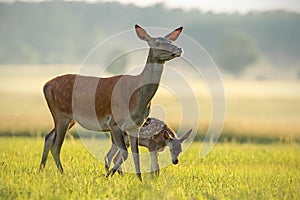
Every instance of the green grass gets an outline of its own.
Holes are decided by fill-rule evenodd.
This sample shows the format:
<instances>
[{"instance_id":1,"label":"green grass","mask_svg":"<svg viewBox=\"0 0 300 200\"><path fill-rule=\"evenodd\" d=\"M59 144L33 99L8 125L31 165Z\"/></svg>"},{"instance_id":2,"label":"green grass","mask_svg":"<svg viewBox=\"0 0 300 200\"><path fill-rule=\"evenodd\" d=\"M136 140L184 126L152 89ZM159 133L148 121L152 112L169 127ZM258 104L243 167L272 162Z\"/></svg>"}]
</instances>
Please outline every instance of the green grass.
<instances>
[{"instance_id":1,"label":"green grass","mask_svg":"<svg viewBox=\"0 0 300 200\"><path fill-rule=\"evenodd\" d=\"M143 183L139 182L134 174L126 173L122 176L116 175L106 180L103 175L105 171L103 164L88 153L79 140L66 140L62 149L62 157L65 173L61 175L57 170L50 155L45 171L39 174L37 173L43 146L43 138L0 138L0 199L121 199L249 199L300 199L300 146L296 144L279 144L263 145L226 143L218 144L208 156L202 159L199 158L200 143L193 143L187 151L181 155L179 165L175 166L171 165L162 169L159 178L154 179L148 174L143 174Z\"/></svg>"}]
</instances>

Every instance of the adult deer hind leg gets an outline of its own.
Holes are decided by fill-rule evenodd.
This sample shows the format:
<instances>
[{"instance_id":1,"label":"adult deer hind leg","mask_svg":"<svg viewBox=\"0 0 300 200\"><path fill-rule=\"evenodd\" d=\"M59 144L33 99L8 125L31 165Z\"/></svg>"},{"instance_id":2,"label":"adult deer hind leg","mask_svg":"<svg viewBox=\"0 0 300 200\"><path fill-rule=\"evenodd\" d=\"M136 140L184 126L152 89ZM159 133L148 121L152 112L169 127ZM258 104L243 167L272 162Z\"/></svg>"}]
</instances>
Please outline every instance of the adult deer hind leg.
<instances>
[{"instance_id":1,"label":"adult deer hind leg","mask_svg":"<svg viewBox=\"0 0 300 200\"><path fill-rule=\"evenodd\" d=\"M72 127L75 123L74 121L69 118L64 117L58 118L60 119L55 120L55 127L45 138L44 148L41 162L40 166L40 170L44 168L46 163L49 152L50 149L52 154L57 166L61 173L63 172L63 168L61 164L60 157L61 147L63 143L65 137L66 131Z\"/></svg>"},{"instance_id":2,"label":"adult deer hind leg","mask_svg":"<svg viewBox=\"0 0 300 200\"><path fill-rule=\"evenodd\" d=\"M39 171L43 170L45 167L49 152L49 151L52 146L53 142L55 138L55 129L52 130L46 135L44 144L44 148L41 161Z\"/></svg>"},{"instance_id":3,"label":"adult deer hind leg","mask_svg":"<svg viewBox=\"0 0 300 200\"><path fill-rule=\"evenodd\" d=\"M57 167L62 174L63 172L63 168L60 160L60 156L61 148L65 138L66 132L68 129L70 125L71 119L69 118L62 117L56 122L55 127L56 136L55 139L51 148L51 152L54 159L56 163Z\"/></svg>"}]
</instances>

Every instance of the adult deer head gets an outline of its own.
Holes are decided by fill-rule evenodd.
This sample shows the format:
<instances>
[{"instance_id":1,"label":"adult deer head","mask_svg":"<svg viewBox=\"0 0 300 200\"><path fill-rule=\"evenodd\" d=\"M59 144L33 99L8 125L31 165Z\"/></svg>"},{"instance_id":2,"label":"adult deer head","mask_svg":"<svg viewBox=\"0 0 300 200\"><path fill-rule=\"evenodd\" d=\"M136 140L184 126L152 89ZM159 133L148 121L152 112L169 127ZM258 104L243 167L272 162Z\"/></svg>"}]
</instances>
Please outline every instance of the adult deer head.
<instances>
[{"instance_id":1,"label":"adult deer head","mask_svg":"<svg viewBox=\"0 0 300 200\"><path fill-rule=\"evenodd\" d=\"M182 52L182 49L173 44L172 42L176 40L179 36L182 31L183 27L178 28L170 33L164 37L152 37L142 28L138 25L135 25L135 29L138 37L142 40L147 41L148 44L152 50L153 56L156 60L156 61L163 62L173 59L173 58L181 56Z\"/></svg>"}]
</instances>

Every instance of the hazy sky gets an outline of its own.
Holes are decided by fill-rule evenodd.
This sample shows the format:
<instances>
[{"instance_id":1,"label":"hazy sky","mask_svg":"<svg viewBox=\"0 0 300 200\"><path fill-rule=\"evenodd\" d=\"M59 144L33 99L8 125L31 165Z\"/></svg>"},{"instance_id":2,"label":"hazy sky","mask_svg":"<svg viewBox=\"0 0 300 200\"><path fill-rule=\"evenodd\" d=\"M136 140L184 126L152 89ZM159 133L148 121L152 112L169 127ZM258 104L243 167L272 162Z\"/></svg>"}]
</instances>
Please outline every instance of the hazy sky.
<instances>
[{"instance_id":1,"label":"hazy sky","mask_svg":"<svg viewBox=\"0 0 300 200\"><path fill-rule=\"evenodd\" d=\"M167 7L172 8L178 8L189 9L194 8L199 9L203 11L226 12L235 12L246 13L252 10L266 10L283 9L292 11L300 13L300 0L112 0L117 1L124 4L132 3L138 6L142 6L143 7L151 5L158 3L164 3ZM77 1L85 1L89 2L102 1L112 1L110 0L74 0ZM0 0L1 1L5 1L12 2L15 0ZM34 1L44 1L42 0L31 0ZM30 0L22 0L25 1L32 1Z\"/></svg>"},{"instance_id":2,"label":"hazy sky","mask_svg":"<svg viewBox=\"0 0 300 200\"><path fill-rule=\"evenodd\" d=\"M211 10L217 12L239 12L244 13L253 10L264 10L283 9L295 11L300 13L300 0L141 0L118 0L119 2L124 3L133 3L140 6L145 6L154 4L159 2L164 3L167 7L176 8L182 8L186 9L197 8L206 11Z\"/></svg>"}]
</instances>

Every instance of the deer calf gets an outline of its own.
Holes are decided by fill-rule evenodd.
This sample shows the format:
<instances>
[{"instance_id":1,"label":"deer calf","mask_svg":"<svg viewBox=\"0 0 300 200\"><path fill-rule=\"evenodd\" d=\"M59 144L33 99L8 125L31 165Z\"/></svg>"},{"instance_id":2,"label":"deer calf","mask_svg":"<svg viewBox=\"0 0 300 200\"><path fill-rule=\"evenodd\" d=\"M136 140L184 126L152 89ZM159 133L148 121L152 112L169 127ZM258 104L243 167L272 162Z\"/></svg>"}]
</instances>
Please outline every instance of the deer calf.
<instances>
[{"instance_id":1,"label":"deer calf","mask_svg":"<svg viewBox=\"0 0 300 200\"><path fill-rule=\"evenodd\" d=\"M178 159L179 155L182 151L182 143L190 136L192 129L188 131L180 138L178 138L175 132L170 128L162 121L156 118L147 118L146 122L142 126L139 131L139 145L148 148L150 153L151 161L150 171L155 175L159 175L158 153L164 151L165 147L169 146L173 164L178 164ZM112 144L111 148L105 157L105 167L108 172L109 170L110 164L114 155L117 153L114 159L114 164L118 160L121 155L116 146ZM124 137L127 147L129 146L128 134L124 131ZM119 173L122 173L121 165L118 170Z\"/></svg>"}]
</instances>

